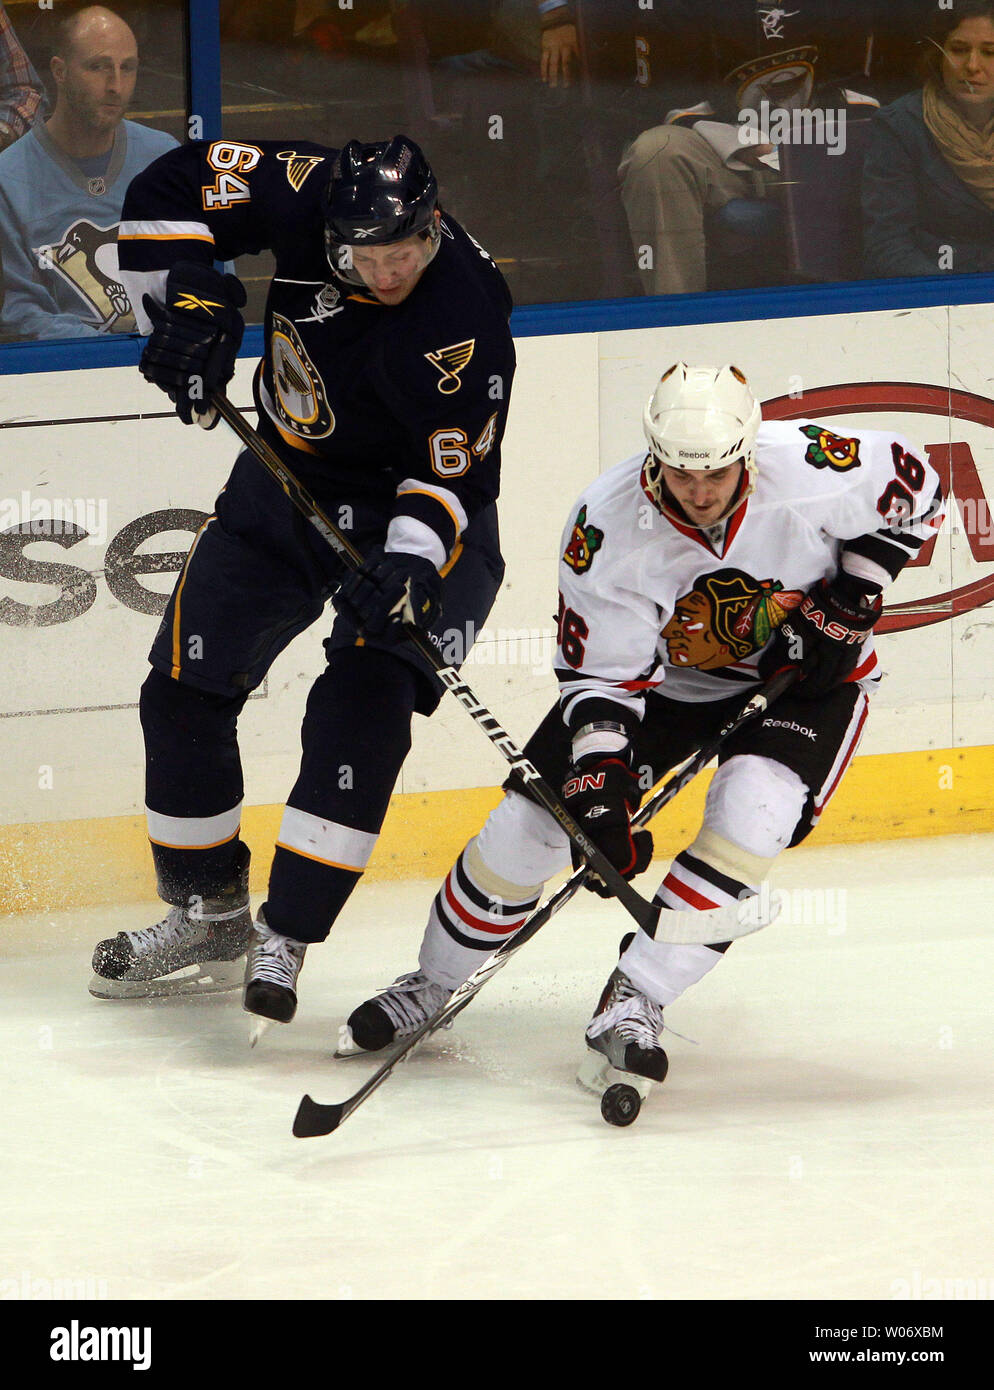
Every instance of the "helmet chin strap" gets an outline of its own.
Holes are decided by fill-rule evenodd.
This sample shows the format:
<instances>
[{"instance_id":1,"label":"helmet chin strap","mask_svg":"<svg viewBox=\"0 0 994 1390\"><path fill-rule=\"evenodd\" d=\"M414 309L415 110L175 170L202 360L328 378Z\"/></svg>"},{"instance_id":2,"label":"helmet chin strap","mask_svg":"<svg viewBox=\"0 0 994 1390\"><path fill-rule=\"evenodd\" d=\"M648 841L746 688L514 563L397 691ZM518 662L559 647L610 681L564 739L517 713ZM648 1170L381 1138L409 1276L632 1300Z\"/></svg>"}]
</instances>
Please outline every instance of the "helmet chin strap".
<instances>
[{"instance_id":1,"label":"helmet chin strap","mask_svg":"<svg viewBox=\"0 0 994 1390\"><path fill-rule=\"evenodd\" d=\"M739 460L742 466L738 485L728 506L718 518L707 523L694 522L685 513L681 505L666 486L662 472L661 462L654 455L648 454L647 460L651 459L659 470L659 479L654 498L660 511L665 515L681 524L705 532L709 531L730 519L754 489L754 482L744 459Z\"/></svg>"}]
</instances>

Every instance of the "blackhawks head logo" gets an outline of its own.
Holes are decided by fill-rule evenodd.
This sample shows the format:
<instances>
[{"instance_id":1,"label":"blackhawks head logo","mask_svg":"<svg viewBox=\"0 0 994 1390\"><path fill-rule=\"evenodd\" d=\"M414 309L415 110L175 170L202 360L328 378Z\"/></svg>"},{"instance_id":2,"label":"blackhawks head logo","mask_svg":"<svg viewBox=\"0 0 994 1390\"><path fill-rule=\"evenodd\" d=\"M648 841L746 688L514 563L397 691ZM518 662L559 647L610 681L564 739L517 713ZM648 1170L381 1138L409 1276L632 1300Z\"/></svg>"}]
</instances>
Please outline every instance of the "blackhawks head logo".
<instances>
[{"instance_id":1,"label":"blackhawks head logo","mask_svg":"<svg viewBox=\"0 0 994 1390\"><path fill-rule=\"evenodd\" d=\"M840 436L817 425L800 426L802 433L811 441L805 454L805 460L817 468L828 467L836 471L844 471L860 465L858 439Z\"/></svg>"},{"instance_id":2,"label":"blackhawks head logo","mask_svg":"<svg viewBox=\"0 0 994 1390\"><path fill-rule=\"evenodd\" d=\"M803 599L802 591L785 591L781 582L769 579L760 582L739 570L725 569L700 577L690 591L677 599L673 615L662 630L670 664L677 667L713 670L742 660L763 647L774 631Z\"/></svg>"},{"instance_id":3,"label":"blackhawks head logo","mask_svg":"<svg viewBox=\"0 0 994 1390\"><path fill-rule=\"evenodd\" d=\"M595 554L601 547L604 536L603 531L591 525L586 525L586 505L579 511L573 527L572 534L563 556L566 563L578 573L584 573L590 569Z\"/></svg>"}]
</instances>

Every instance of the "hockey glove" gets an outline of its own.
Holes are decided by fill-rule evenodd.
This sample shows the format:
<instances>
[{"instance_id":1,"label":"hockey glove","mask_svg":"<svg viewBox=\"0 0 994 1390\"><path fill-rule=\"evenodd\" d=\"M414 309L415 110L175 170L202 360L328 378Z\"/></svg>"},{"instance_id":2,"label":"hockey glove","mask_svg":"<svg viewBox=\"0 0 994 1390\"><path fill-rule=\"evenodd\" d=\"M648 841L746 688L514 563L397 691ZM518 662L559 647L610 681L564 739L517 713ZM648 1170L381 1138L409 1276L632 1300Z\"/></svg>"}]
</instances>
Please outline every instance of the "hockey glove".
<instances>
[{"instance_id":1,"label":"hockey glove","mask_svg":"<svg viewBox=\"0 0 994 1390\"><path fill-rule=\"evenodd\" d=\"M629 880L646 869L652 857L653 842L650 832L638 831L633 835L630 824L630 814L638 808L641 797L638 779L620 757L581 759L580 765L571 769L563 789L563 801L568 811L623 877ZM603 898L614 896L597 874L589 873L583 885ZM570 843L574 869L587 863L577 847Z\"/></svg>"},{"instance_id":2,"label":"hockey glove","mask_svg":"<svg viewBox=\"0 0 994 1390\"><path fill-rule=\"evenodd\" d=\"M240 310L246 302L245 290L235 275L219 273L212 267L193 262L176 262L167 278L165 306L158 305L148 294L143 297L143 308L154 326L139 363L142 374L168 394L184 424L197 423L210 430L219 418L209 399L212 391L223 388L232 377L245 326Z\"/></svg>"},{"instance_id":3,"label":"hockey glove","mask_svg":"<svg viewBox=\"0 0 994 1390\"><path fill-rule=\"evenodd\" d=\"M403 623L410 623L420 628L428 628L441 612L441 578L433 563L427 558L403 552L386 552L382 546L376 546L367 556L361 568L348 574L333 597L333 603L337 611L350 621L366 636L391 645L404 639Z\"/></svg>"},{"instance_id":4,"label":"hockey glove","mask_svg":"<svg viewBox=\"0 0 994 1390\"><path fill-rule=\"evenodd\" d=\"M864 643L882 611L881 593L870 584L840 571L832 580L820 580L777 630L763 667L771 673L786 667L797 666L802 676L795 688L798 698L819 699L848 678L860 663Z\"/></svg>"}]
</instances>

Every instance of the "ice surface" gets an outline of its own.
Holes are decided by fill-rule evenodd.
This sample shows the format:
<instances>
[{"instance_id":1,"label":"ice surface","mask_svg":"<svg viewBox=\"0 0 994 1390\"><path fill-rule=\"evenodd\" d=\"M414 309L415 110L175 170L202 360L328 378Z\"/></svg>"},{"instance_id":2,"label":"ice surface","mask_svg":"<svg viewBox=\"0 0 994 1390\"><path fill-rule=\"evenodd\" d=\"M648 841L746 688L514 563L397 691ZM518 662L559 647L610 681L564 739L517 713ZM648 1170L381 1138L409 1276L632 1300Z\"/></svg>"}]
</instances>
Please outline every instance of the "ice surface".
<instances>
[{"instance_id":1,"label":"ice surface","mask_svg":"<svg viewBox=\"0 0 994 1390\"><path fill-rule=\"evenodd\" d=\"M338 1023L371 991L412 967L434 884L364 884L326 945L311 949L302 975L299 1018L250 1049L239 997L104 1003L88 996L89 956L98 937L150 924L160 914L146 906L7 920L2 925L2 1280L80 1282L110 1299L284 1298L891 1298L932 1279L978 1280L992 1285L991 1078L994 1037L990 999L994 835L794 850L776 867L775 886L788 894L782 920L734 946L715 971L668 1012L668 1021L699 1044L669 1035L670 1074L628 1130L605 1125L596 1101L573 1084L585 1024L628 922L619 908L582 894L531 941L447 1032L435 1036L331 1137L299 1141L289 1131L300 1094L336 1101L356 1089L374 1065L370 1059L332 1061Z\"/></svg>"}]
</instances>

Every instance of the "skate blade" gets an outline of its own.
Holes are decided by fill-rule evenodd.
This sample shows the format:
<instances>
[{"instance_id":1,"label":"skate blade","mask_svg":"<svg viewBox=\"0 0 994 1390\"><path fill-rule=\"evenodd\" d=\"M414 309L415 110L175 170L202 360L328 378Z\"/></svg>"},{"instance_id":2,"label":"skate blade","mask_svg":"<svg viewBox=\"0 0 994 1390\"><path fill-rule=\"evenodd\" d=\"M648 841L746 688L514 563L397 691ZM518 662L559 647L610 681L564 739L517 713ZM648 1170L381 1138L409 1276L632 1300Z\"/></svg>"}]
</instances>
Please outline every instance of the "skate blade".
<instances>
[{"instance_id":1,"label":"skate blade","mask_svg":"<svg viewBox=\"0 0 994 1390\"><path fill-rule=\"evenodd\" d=\"M206 962L183 967L167 976L146 980L110 980L93 974L88 989L93 997L106 1000L158 998L182 995L209 994L233 991L242 987L244 975L244 956L234 961L222 962Z\"/></svg>"},{"instance_id":2,"label":"skate blade","mask_svg":"<svg viewBox=\"0 0 994 1390\"><path fill-rule=\"evenodd\" d=\"M336 1060L372 1055L368 1050L357 1045L347 1024L340 1027L338 1045L333 1055Z\"/></svg>"},{"instance_id":3,"label":"skate blade","mask_svg":"<svg viewBox=\"0 0 994 1390\"><path fill-rule=\"evenodd\" d=\"M261 1016L254 1015L251 1020L249 1030L249 1047L254 1048L269 1029L273 1022L271 1019Z\"/></svg>"},{"instance_id":4,"label":"skate blade","mask_svg":"<svg viewBox=\"0 0 994 1390\"><path fill-rule=\"evenodd\" d=\"M614 1068L604 1056L588 1049L578 1069L576 1079L578 1086L599 1097L611 1085L619 1083L632 1087L643 1102L647 1098L654 1084L652 1080L634 1073Z\"/></svg>"}]
</instances>

